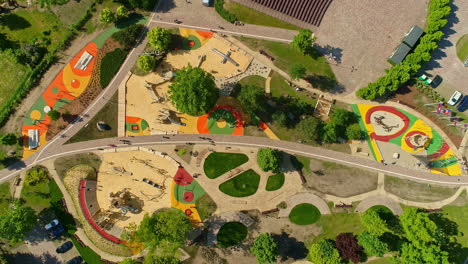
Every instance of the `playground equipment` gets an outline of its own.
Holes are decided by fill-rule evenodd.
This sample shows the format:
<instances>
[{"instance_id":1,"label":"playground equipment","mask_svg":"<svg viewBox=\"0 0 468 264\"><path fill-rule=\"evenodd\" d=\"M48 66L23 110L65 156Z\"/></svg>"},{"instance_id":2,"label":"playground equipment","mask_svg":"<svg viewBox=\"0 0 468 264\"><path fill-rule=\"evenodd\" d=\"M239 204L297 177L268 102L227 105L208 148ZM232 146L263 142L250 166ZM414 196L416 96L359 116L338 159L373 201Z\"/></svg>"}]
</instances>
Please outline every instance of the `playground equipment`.
<instances>
[{"instance_id":1,"label":"playground equipment","mask_svg":"<svg viewBox=\"0 0 468 264\"><path fill-rule=\"evenodd\" d=\"M120 209L123 215L124 215L129 211L133 213L136 210L127 203L131 200L132 196L132 195L128 190L128 188L123 188L122 190L115 193L111 192L109 194L109 199L111 204L111 208L116 208Z\"/></svg>"},{"instance_id":2,"label":"playground equipment","mask_svg":"<svg viewBox=\"0 0 468 264\"><path fill-rule=\"evenodd\" d=\"M399 126L399 124L393 125L395 126L390 126L383 122L382 120L386 118L383 116L375 116L374 119L377 125L381 126L387 133L391 132L393 129L394 128L398 128Z\"/></svg>"},{"instance_id":3,"label":"playground equipment","mask_svg":"<svg viewBox=\"0 0 468 264\"><path fill-rule=\"evenodd\" d=\"M415 134L408 137L407 138L411 144L417 148L424 148L428 146L430 142L430 139L428 135Z\"/></svg>"},{"instance_id":4,"label":"playground equipment","mask_svg":"<svg viewBox=\"0 0 468 264\"><path fill-rule=\"evenodd\" d=\"M204 60L205 62L206 56L207 55L201 55L203 56L198 56L198 60L199 58L197 66L199 68L203 62Z\"/></svg>"},{"instance_id":5,"label":"playground equipment","mask_svg":"<svg viewBox=\"0 0 468 264\"><path fill-rule=\"evenodd\" d=\"M165 189L165 186L162 186L153 182L152 181L145 178L144 177L142 181L154 187L162 190Z\"/></svg>"},{"instance_id":6,"label":"playground equipment","mask_svg":"<svg viewBox=\"0 0 468 264\"><path fill-rule=\"evenodd\" d=\"M229 51L225 54L221 52L215 48L214 48L211 50L223 57L223 61L222 59L221 63L224 64L226 63L226 61L232 62L231 63L237 67L240 65L237 62L230 58L231 52Z\"/></svg>"},{"instance_id":7,"label":"playground equipment","mask_svg":"<svg viewBox=\"0 0 468 264\"><path fill-rule=\"evenodd\" d=\"M130 172L128 172L122 167L112 167L112 171L120 174L130 175L130 176L134 174Z\"/></svg>"},{"instance_id":8,"label":"playground equipment","mask_svg":"<svg viewBox=\"0 0 468 264\"><path fill-rule=\"evenodd\" d=\"M161 114L157 117L157 121L159 121L161 123L165 122L166 120L172 123L177 124L182 126L186 126L186 124L181 122L178 122L172 119L170 115L170 110L166 109L163 109L159 111Z\"/></svg>"}]
</instances>

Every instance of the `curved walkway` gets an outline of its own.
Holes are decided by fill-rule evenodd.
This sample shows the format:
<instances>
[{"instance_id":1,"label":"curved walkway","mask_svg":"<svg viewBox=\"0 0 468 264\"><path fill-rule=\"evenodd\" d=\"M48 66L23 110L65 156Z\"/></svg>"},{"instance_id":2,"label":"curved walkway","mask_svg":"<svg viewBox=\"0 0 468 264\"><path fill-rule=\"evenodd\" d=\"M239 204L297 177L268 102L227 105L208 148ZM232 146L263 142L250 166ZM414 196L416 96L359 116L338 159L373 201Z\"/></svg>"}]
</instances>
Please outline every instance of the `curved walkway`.
<instances>
[{"instance_id":1,"label":"curved walkway","mask_svg":"<svg viewBox=\"0 0 468 264\"><path fill-rule=\"evenodd\" d=\"M396 201L392 199L388 196L371 196L361 201L357 207L355 211L356 212L363 212L370 208L374 206L381 205L386 207L390 209L394 215L400 215L404 212L403 211L401 207Z\"/></svg>"},{"instance_id":2,"label":"curved walkway","mask_svg":"<svg viewBox=\"0 0 468 264\"><path fill-rule=\"evenodd\" d=\"M331 212L327 204L324 200L317 196L311 193L299 193L288 198L286 202L287 204L287 208L285 209L281 209L279 212L278 217L288 217L291 211L296 205L304 203L308 203L314 205L319 210L321 214L330 214Z\"/></svg>"}]
</instances>

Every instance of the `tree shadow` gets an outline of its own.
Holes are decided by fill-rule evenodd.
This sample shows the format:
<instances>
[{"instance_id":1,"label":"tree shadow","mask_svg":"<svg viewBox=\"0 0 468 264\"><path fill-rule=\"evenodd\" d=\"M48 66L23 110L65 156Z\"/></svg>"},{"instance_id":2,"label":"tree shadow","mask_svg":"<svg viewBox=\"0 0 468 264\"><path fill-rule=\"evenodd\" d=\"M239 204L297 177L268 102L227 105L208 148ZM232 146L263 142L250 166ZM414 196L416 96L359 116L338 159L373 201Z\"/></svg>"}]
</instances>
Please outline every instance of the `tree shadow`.
<instances>
[{"instance_id":1,"label":"tree shadow","mask_svg":"<svg viewBox=\"0 0 468 264\"><path fill-rule=\"evenodd\" d=\"M115 27L121 29L133 24L134 24L141 20L144 16L138 13L130 13L127 19L118 21L115 23Z\"/></svg>"},{"instance_id":2,"label":"tree shadow","mask_svg":"<svg viewBox=\"0 0 468 264\"><path fill-rule=\"evenodd\" d=\"M285 261L289 258L298 259L303 259L307 256L308 252L307 248L305 246L304 242L300 241L293 237L290 237L288 233L283 232L280 234L272 234L273 239L277 242L280 256L281 256L281 261Z\"/></svg>"},{"instance_id":3,"label":"tree shadow","mask_svg":"<svg viewBox=\"0 0 468 264\"><path fill-rule=\"evenodd\" d=\"M314 44L314 49L324 55L332 55L329 57L333 57L333 60L337 62L337 63L341 63L341 61L343 54L343 48L333 47L329 45L321 46L317 44L315 46ZM310 56L314 56L316 54L314 54Z\"/></svg>"},{"instance_id":4,"label":"tree shadow","mask_svg":"<svg viewBox=\"0 0 468 264\"><path fill-rule=\"evenodd\" d=\"M56 256L54 256L49 253L44 253L40 256L36 256L30 253L16 253L14 254L6 254L5 257L6 261L7 259L7 263L14 263L41 264L59 264L63 263L63 262L59 260Z\"/></svg>"},{"instance_id":5,"label":"tree shadow","mask_svg":"<svg viewBox=\"0 0 468 264\"><path fill-rule=\"evenodd\" d=\"M27 28L31 26L31 24L27 20L22 17L17 15L14 13L9 13L0 18L0 23L1 21L3 25L7 27L11 30L19 30Z\"/></svg>"},{"instance_id":6,"label":"tree shadow","mask_svg":"<svg viewBox=\"0 0 468 264\"><path fill-rule=\"evenodd\" d=\"M168 13L168 12L176 7L174 0L166 0L161 3L157 11L163 13Z\"/></svg>"},{"instance_id":7,"label":"tree shadow","mask_svg":"<svg viewBox=\"0 0 468 264\"><path fill-rule=\"evenodd\" d=\"M304 79L308 82L315 88L319 89L323 91L329 91L333 90L337 82L335 82L337 81L326 76L321 75L317 75L313 74L315 75L310 75L305 77Z\"/></svg>"}]
</instances>

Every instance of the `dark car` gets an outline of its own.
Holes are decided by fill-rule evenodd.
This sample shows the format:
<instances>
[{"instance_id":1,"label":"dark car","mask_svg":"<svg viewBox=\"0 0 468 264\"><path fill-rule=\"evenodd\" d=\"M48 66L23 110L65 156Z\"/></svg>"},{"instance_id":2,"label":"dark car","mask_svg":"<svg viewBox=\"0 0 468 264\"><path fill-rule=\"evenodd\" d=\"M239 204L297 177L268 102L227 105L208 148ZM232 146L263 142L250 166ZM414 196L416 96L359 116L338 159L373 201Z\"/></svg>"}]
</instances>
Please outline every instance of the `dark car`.
<instances>
[{"instance_id":1,"label":"dark car","mask_svg":"<svg viewBox=\"0 0 468 264\"><path fill-rule=\"evenodd\" d=\"M53 227L51 231L50 231L48 235L50 239L55 239L57 238L65 232L65 231L64 227L60 224L56 225L58 226Z\"/></svg>"},{"instance_id":2,"label":"dark car","mask_svg":"<svg viewBox=\"0 0 468 264\"><path fill-rule=\"evenodd\" d=\"M456 109L460 112L464 112L468 107L468 97L466 94L458 105Z\"/></svg>"},{"instance_id":3,"label":"dark car","mask_svg":"<svg viewBox=\"0 0 468 264\"><path fill-rule=\"evenodd\" d=\"M81 256L76 256L78 257L75 257L67 262L66 264L81 264L83 260Z\"/></svg>"},{"instance_id":4,"label":"dark car","mask_svg":"<svg viewBox=\"0 0 468 264\"><path fill-rule=\"evenodd\" d=\"M433 88L437 88L441 83L443 79L438 75L436 75L432 81L430 85Z\"/></svg>"},{"instance_id":5,"label":"dark car","mask_svg":"<svg viewBox=\"0 0 468 264\"><path fill-rule=\"evenodd\" d=\"M259 53L267 57L269 60L274 61L275 59L263 50L259 50Z\"/></svg>"},{"instance_id":6,"label":"dark car","mask_svg":"<svg viewBox=\"0 0 468 264\"><path fill-rule=\"evenodd\" d=\"M56 251L58 253L64 253L71 249L73 247L73 243L70 241L68 241L66 242L57 248Z\"/></svg>"}]
</instances>

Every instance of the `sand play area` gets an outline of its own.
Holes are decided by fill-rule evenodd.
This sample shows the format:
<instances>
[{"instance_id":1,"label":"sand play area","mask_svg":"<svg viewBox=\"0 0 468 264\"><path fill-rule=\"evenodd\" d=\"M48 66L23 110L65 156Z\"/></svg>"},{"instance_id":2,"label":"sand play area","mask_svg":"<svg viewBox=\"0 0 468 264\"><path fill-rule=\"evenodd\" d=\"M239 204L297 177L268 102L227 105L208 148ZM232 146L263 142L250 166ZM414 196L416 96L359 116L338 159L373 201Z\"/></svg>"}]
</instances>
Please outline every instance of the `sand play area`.
<instances>
[{"instance_id":1,"label":"sand play area","mask_svg":"<svg viewBox=\"0 0 468 264\"><path fill-rule=\"evenodd\" d=\"M98 173L97 190L97 200L101 209L121 213L120 220L116 222L113 229L122 229L132 222L139 223L143 218L146 213L152 213L159 209L171 206L170 188L171 190L172 177L176 174L177 168L174 163L157 155L151 153L140 151L123 151L125 152L103 153L102 158L103 161ZM109 197L110 192L115 194L125 188L132 197L130 203L137 209L133 213L129 211L123 216L121 209L112 207ZM164 187L162 189L157 188L143 181L144 178Z\"/></svg>"}]
</instances>

